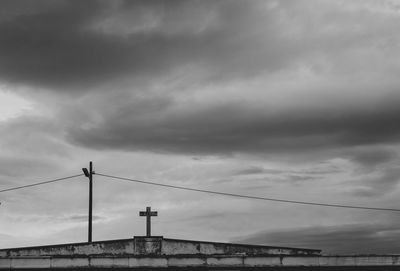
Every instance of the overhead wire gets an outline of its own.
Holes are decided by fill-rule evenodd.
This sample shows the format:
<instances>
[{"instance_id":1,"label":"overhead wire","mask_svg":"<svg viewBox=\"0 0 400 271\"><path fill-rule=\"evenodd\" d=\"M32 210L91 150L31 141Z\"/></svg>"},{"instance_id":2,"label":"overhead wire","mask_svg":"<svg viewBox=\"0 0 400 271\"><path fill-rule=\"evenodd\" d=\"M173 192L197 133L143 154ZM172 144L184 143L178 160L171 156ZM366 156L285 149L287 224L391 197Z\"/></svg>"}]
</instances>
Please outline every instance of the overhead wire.
<instances>
[{"instance_id":1,"label":"overhead wire","mask_svg":"<svg viewBox=\"0 0 400 271\"><path fill-rule=\"evenodd\" d=\"M61 178L46 181L38 182L26 185L14 187L0 190L0 193L9 191L21 189L31 187L42 185L46 184L51 183L57 182L69 179L81 176L84 174L76 174L78 175L74 175Z\"/></svg>"},{"instance_id":2,"label":"overhead wire","mask_svg":"<svg viewBox=\"0 0 400 271\"><path fill-rule=\"evenodd\" d=\"M313 202L301 201L283 199L266 197L255 196L239 194L209 190L193 188L182 186L145 181L127 178L110 175L100 173L96 172L96 175L120 180L151 185L183 190L198 192L234 197L251 199L267 201L280 202L294 204L308 205L339 208L357 209L370 210L383 211L400 212L400 209L392 208L369 207L365 206L358 206L337 204L333 204Z\"/></svg>"},{"instance_id":3,"label":"overhead wire","mask_svg":"<svg viewBox=\"0 0 400 271\"><path fill-rule=\"evenodd\" d=\"M267 201L280 202L294 204L309 205L327 207L342 208L357 209L370 210L385 211L400 212L400 209L363 206L346 205L303 201L290 200L286 199L275 198L255 196L248 195L223 192L211 190L201 189L175 185L146 181L122 177L115 176L96 172L96 175L120 180L151 185L183 190L226 196L251 199ZM74 175L50 180L46 181L38 182L26 185L14 187L9 188L0 190L0 193L10 191L32 187L52 183L74 178L84 175L82 174Z\"/></svg>"}]
</instances>

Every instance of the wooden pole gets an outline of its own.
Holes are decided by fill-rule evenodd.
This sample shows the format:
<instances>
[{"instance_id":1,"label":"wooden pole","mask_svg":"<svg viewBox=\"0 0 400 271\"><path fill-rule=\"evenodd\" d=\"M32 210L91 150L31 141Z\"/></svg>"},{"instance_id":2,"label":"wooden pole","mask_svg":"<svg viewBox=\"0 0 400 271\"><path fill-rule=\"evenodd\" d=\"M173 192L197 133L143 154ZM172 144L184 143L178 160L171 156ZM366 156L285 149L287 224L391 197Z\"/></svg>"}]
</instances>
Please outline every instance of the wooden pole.
<instances>
[{"instance_id":1,"label":"wooden pole","mask_svg":"<svg viewBox=\"0 0 400 271\"><path fill-rule=\"evenodd\" d=\"M87 168L82 168L82 170L85 176L88 177L89 181L89 206L88 222L88 241L89 243L92 242L92 218L93 198L93 174L94 174L92 161L90 161L89 166L89 172Z\"/></svg>"}]
</instances>

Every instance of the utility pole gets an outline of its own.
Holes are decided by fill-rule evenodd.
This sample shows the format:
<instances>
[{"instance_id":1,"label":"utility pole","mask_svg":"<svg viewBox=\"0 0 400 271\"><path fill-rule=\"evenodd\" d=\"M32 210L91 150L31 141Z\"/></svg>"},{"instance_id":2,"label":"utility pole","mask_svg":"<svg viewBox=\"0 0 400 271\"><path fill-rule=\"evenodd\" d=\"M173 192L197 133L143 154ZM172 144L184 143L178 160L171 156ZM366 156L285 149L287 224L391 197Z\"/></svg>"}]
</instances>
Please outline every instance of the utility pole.
<instances>
[{"instance_id":1,"label":"utility pole","mask_svg":"<svg viewBox=\"0 0 400 271\"><path fill-rule=\"evenodd\" d=\"M92 210L93 204L92 206L93 198L93 175L94 173L93 168L92 161L90 161L89 166L89 170L86 168L82 168L82 170L85 176L88 177L89 181L89 205L88 224L88 242L91 243L92 241Z\"/></svg>"}]
</instances>

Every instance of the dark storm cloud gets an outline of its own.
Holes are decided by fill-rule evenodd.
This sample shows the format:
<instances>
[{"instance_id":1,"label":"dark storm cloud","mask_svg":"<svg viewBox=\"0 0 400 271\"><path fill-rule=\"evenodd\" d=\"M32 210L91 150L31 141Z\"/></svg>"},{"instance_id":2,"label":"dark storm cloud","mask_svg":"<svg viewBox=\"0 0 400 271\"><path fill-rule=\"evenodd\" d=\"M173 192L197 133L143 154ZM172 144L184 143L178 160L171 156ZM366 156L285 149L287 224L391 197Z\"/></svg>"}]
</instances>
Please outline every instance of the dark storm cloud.
<instances>
[{"instance_id":1,"label":"dark storm cloud","mask_svg":"<svg viewBox=\"0 0 400 271\"><path fill-rule=\"evenodd\" d=\"M169 75L177 69L193 71L187 83L188 71L180 83L184 92L191 93L191 86L206 86L213 83L232 82L252 78L263 73L289 69L296 65L312 68L316 75L322 74L317 64L306 61L313 56L322 54L333 68L351 67L356 71L361 70L359 60L352 50L362 48L371 49L370 43L377 35L366 35L368 27L347 31L354 21L364 22L365 18L344 8L336 10L319 24L327 27L325 32L311 24L322 18L313 15L314 8L308 1L297 4L282 4L266 1L203 1L58 1L51 0L20 8L8 1L0 3L3 18L0 22L0 77L3 81L26 85L79 91L96 87L119 91L117 79L129 78L137 84L128 88L130 92L151 92L146 88L137 87L139 79L156 84L160 77ZM213 105L205 103L201 108L188 106L183 110L173 111L178 103L169 96L174 90L161 88L162 93L148 101L136 97L133 103L108 100L109 104L91 100L91 107L97 108L98 119L83 124L76 108L60 118L69 126L68 135L71 142L99 149L147 150L161 152L212 154L229 154L237 152L296 152L399 141L399 109L395 104L379 104L374 108L348 108L338 106L337 111L324 108L324 102L316 109L295 110L282 105L280 111L252 109L251 104L240 105L233 103L222 90L219 98L228 100L223 104ZM382 23L373 28L388 33L393 29ZM294 104L305 97L291 97ZM343 63L348 57L355 55L354 61ZM85 106L82 116L91 110ZM332 10L325 7L324 14ZM340 89L338 96L346 92ZM369 13L363 9L366 18Z\"/></svg>"},{"instance_id":2,"label":"dark storm cloud","mask_svg":"<svg viewBox=\"0 0 400 271\"><path fill-rule=\"evenodd\" d=\"M291 23L296 24L300 13L309 14L313 9L307 5L301 8L294 4L275 4L269 1L173 1L76 1L46 0L38 1L36 5L28 4L22 0L17 0L18 5L5 1L0 4L1 15L0 26L0 77L3 81L30 86L45 87L55 90L83 91L109 83L117 84L122 79L151 81L160 76L166 76L178 69L182 70L191 69L196 84L206 85L216 81L221 82L251 78L263 72L282 70L296 65L297 61L307 59L317 53L328 54L348 50L362 43L368 44L364 37L364 33L329 33L321 38L320 30L299 22L301 26L298 33L294 32ZM312 63L305 65L317 67Z\"/></svg>"},{"instance_id":3,"label":"dark storm cloud","mask_svg":"<svg viewBox=\"0 0 400 271\"><path fill-rule=\"evenodd\" d=\"M60 7L54 9L39 11L33 13L19 14L0 23L0 78L9 82L31 85L46 86L58 88L67 85L77 86L88 83L111 72L110 67L118 69L119 65L115 66L118 61L122 62L122 54L126 53L126 46L122 46L118 41L108 40L101 35L97 35L84 30L85 24L92 19L100 9L98 1L52 1L60 3ZM51 1L40 1L38 5L46 3Z\"/></svg>"},{"instance_id":4,"label":"dark storm cloud","mask_svg":"<svg viewBox=\"0 0 400 271\"><path fill-rule=\"evenodd\" d=\"M395 225L373 224L348 224L350 225L329 226L325 227L319 226L298 229L262 232L256 233L250 236L238 239L241 243L248 243L307 248L322 249L323 253L334 254L398 254L400 251L400 240L399 235L400 227Z\"/></svg>"},{"instance_id":5,"label":"dark storm cloud","mask_svg":"<svg viewBox=\"0 0 400 271\"><path fill-rule=\"evenodd\" d=\"M207 108L203 110L189 110L182 112L174 112L165 108L147 115L136 116L134 106L127 106L106 117L97 125L91 128L80 128L75 126L70 128L70 136L72 141L89 147L101 149L112 148L130 150L147 150L165 152L193 153L228 154L239 152L270 152L274 153L285 152L297 153L307 150L324 150L336 148L398 142L400 137L400 128L397 124L400 120L400 108L394 104L382 103L375 110L363 109L350 109L338 112L330 110L308 110L279 113L268 113L250 109L234 104Z\"/></svg>"},{"instance_id":6,"label":"dark storm cloud","mask_svg":"<svg viewBox=\"0 0 400 271\"><path fill-rule=\"evenodd\" d=\"M291 49L274 40L273 21L262 26L265 32L271 32L266 44L265 33L261 34L254 25L261 18L265 24L268 17L257 10L262 1L255 1L250 5L244 2L174 1L116 1L112 3L105 1L52 1L39 1L36 7L18 9L8 1L2 2L0 8L5 19L0 20L0 77L3 81L34 86L48 87L54 89L83 89L95 86L127 76L131 78L148 78L155 77L185 65L196 65L211 79L221 80L222 78L257 73L264 69L279 67L290 59Z\"/></svg>"}]
</instances>

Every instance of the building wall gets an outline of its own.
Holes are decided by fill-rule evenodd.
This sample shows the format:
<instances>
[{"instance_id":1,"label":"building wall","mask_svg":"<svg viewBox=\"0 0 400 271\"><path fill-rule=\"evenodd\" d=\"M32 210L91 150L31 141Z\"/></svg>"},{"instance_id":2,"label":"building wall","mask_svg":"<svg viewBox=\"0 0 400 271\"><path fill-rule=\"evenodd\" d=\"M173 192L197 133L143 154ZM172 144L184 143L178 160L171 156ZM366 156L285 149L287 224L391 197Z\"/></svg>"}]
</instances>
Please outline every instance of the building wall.
<instances>
[{"instance_id":1,"label":"building wall","mask_svg":"<svg viewBox=\"0 0 400 271\"><path fill-rule=\"evenodd\" d=\"M113 269L143 269L160 270L164 269L211 270L277 270L285 269L294 270L369 270L400 270L400 256L203 256L182 256L168 256L116 257L106 256L74 257L12 257L0 259L0 270L38 269L47 270L59 270L82 269L95 268L104 270Z\"/></svg>"},{"instance_id":2,"label":"building wall","mask_svg":"<svg viewBox=\"0 0 400 271\"><path fill-rule=\"evenodd\" d=\"M121 256L128 255L222 255L320 255L320 250L293 248L248 245L224 243L169 239L154 236L152 237L138 237L127 239L95 242L89 243L81 243L22 248L8 249L0 250L0 257L37 256L73 256L96 255Z\"/></svg>"}]
</instances>

